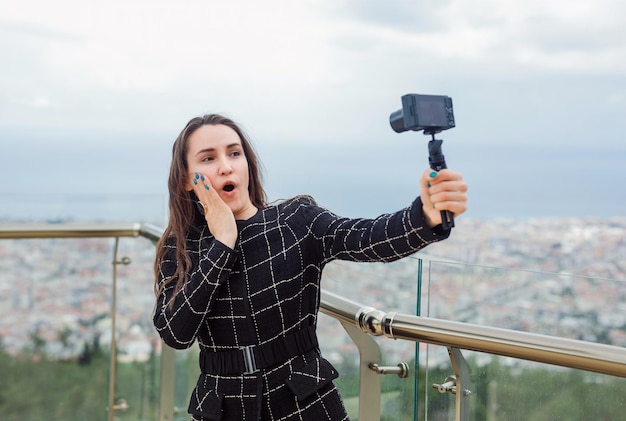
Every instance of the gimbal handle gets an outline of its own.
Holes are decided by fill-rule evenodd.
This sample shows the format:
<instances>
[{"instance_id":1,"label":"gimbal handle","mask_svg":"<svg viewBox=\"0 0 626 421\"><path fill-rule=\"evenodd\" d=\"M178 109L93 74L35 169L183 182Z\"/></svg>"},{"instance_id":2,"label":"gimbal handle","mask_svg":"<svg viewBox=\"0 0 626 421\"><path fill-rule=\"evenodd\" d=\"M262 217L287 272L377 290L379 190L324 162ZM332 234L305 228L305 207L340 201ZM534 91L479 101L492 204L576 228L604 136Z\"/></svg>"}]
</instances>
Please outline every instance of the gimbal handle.
<instances>
[{"instance_id":1,"label":"gimbal handle","mask_svg":"<svg viewBox=\"0 0 626 421\"><path fill-rule=\"evenodd\" d=\"M430 168L436 171L447 168L441 146L442 146L443 140L435 139L435 133L430 133L432 137L428 144L429 154L429 160ZM442 226L445 229L451 229L454 225L454 216L452 212L445 210L441 210Z\"/></svg>"}]
</instances>

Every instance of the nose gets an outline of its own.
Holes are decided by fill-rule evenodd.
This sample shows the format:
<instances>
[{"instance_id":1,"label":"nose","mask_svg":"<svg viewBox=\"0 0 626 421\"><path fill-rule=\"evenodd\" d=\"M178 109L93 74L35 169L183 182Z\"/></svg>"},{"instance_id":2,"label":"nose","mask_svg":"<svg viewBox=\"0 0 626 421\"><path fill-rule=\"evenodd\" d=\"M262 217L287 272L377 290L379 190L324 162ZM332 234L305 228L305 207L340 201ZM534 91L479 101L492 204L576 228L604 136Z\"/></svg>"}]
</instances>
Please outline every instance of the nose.
<instances>
[{"instance_id":1,"label":"nose","mask_svg":"<svg viewBox=\"0 0 626 421\"><path fill-rule=\"evenodd\" d=\"M230 175L233 171L233 169L229 162L227 158L221 158L218 170L220 175Z\"/></svg>"}]
</instances>

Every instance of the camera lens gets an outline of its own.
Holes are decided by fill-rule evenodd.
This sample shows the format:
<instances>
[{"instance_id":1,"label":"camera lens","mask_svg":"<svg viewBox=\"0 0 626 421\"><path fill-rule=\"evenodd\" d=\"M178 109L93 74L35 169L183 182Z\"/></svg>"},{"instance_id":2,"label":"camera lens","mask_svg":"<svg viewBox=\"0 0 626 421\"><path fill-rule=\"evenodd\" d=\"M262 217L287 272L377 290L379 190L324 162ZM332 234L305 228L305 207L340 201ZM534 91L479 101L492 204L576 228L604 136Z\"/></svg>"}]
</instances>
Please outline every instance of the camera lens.
<instances>
[{"instance_id":1,"label":"camera lens","mask_svg":"<svg viewBox=\"0 0 626 421\"><path fill-rule=\"evenodd\" d=\"M392 128L395 132L399 133L403 132L407 130L405 126L404 121L403 111L404 110L400 109L391 114L390 117L390 124Z\"/></svg>"}]
</instances>

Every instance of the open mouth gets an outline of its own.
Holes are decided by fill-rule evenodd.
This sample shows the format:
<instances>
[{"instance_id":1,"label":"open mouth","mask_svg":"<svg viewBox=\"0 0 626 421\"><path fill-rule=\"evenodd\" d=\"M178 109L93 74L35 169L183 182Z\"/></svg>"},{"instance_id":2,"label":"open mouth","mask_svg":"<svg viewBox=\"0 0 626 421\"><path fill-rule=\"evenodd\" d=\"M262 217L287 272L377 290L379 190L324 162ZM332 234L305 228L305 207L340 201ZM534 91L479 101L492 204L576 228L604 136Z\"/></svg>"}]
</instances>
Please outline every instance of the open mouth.
<instances>
[{"instance_id":1,"label":"open mouth","mask_svg":"<svg viewBox=\"0 0 626 421\"><path fill-rule=\"evenodd\" d=\"M235 187L231 184L228 184L223 187L223 189L224 191L229 192L233 191Z\"/></svg>"}]
</instances>

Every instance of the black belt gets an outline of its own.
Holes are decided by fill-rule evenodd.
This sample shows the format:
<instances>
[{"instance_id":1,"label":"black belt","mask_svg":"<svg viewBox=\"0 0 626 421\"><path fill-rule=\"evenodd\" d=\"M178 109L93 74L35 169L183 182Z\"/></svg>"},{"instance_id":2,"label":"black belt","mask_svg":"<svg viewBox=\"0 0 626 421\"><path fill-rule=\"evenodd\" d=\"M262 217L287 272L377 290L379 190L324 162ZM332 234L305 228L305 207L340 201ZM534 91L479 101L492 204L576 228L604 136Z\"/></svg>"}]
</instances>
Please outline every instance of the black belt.
<instances>
[{"instance_id":1,"label":"black belt","mask_svg":"<svg viewBox=\"0 0 626 421\"><path fill-rule=\"evenodd\" d=\"M318 344L315 327L311 326L286 336L277 338L265 344L242 347L236 350L214 352L202 349L200 353L200 368L203 373L214 374L251 374L263 369L274 366L296 356L318 348Z\"/></svg>"}]
</instances>

